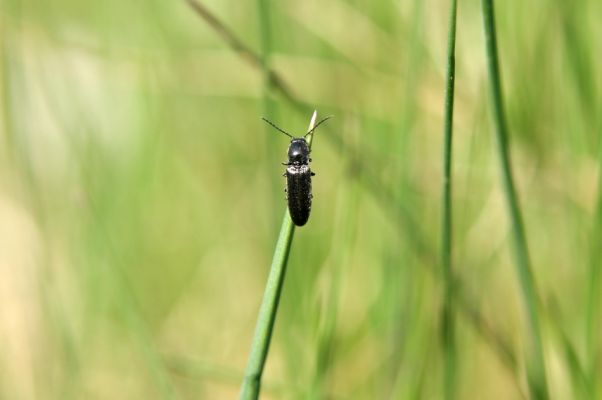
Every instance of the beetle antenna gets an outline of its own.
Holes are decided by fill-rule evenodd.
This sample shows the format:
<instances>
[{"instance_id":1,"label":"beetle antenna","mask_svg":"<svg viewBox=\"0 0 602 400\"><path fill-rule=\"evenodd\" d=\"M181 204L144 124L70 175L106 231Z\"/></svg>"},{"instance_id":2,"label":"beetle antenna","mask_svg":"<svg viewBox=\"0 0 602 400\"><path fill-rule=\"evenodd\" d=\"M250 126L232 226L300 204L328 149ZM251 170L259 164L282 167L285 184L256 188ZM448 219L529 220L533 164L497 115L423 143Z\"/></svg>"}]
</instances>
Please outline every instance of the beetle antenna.
<instances>
[{"instance_id":1,"label":"beetle antenna","mask_svg":"<svg viewBox=\"0 0 602 400\"><path fill-rule=\"evenodd\" d=\"M309 131L303 136L304 138L313 133L316 128L321 124L329 119L333 117L334 116L330 116L326 117L320 121Z\"/></svg>"},{"instance_id":2,"label":"beetle antenna","mask_svg":"<svg viewBox=\"0 0 602 400\"><path fill-rule=\"evenodd\" d=\"M277 126L273 123L267 119L263 117L261 117L261 119L279 131L288 136L291 138L295 138L294 137L282 129Z\"/></svg>"}]
</instances>

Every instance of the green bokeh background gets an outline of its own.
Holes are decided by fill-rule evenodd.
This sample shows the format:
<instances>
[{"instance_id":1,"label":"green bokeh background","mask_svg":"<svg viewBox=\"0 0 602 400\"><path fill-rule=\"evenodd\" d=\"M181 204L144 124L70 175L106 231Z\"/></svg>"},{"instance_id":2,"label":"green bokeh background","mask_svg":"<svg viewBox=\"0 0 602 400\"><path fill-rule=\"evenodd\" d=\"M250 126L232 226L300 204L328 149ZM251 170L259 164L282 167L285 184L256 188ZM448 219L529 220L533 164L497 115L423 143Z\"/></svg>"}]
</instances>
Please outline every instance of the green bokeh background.
<instances>
[{"instance_id":1,"label":"green bokeh background","mask_svg":"<svg viewBox=\"0 0 602 400\"><path fill-rule=\"evenodd\" d=\"M265 115L289 132L304 133L312 110L336 116L317 132L313 146L314 204L308 225L297 230L264 379L264 399L430 399L442 396L441 303L443 287L438 265L441 233L443 103L449 4L439 1L204 1L206 7L283 77L302 107L292 105L183 1L1 1L0 6L0 399L225 399L237 396L278 230L285 208L282 173L288 140L258 119ZM513 163L539 295L550 393L554 399L591 398L602 392L600 279L602 204L599 186L602 123L601 102L602 4L599 0L496 1L499 49ZM509 237L509 227L492 127L479 1L459 1L453 167L454 267L470 308L482 314L482 321L457 311L458 397L465 399L521 399L527 394L524 372L525 321ZM510 347L516 362L504 356L481 332L492 332Z\"/></svg>"}]
</instances>

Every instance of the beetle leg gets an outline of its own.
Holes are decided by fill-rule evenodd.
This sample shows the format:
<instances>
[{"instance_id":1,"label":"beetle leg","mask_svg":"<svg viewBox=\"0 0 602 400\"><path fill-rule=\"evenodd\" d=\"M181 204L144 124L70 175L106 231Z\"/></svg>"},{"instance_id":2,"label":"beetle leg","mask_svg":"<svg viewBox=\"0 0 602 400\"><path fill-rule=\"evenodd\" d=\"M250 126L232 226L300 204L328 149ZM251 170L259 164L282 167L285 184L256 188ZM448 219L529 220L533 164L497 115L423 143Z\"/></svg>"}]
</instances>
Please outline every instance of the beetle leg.
<instances>
[{"instance_id":1,"label":"beetle leg","mask_svg":"<svg viewBox=\"0 0 602 400\"><path fill-rule=\"evenodd\" d=\"M316 174L313 172L311 172L311 176L315 176Z\"/></svg>"}]
</instances>

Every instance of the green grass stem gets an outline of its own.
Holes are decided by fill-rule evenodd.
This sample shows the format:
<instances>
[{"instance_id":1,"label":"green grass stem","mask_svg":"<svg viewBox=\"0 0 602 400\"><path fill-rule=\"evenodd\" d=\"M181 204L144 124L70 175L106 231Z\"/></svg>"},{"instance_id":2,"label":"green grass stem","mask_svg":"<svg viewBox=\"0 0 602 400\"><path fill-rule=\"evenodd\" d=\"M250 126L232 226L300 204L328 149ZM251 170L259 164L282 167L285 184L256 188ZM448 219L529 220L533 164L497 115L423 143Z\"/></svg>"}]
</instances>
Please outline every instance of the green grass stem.
<instances>
[{"instance_id":1,"label":"green grass stem","mask_svg":"<svg viewBox=\"0 0 602 400\"><path fill-rule=\"evenodd\" d=\"M264 91L263 95L266 109L267 112L271 106L269 103L269 94L270 76L269 72L270 68L271 44L271 32L269 0L257 0L258 4L258 15L260 31L261 59L264 67L262 71L264 75Z\"/></svg>"},{"instance_id":2,"label":"green grass stem","mask_svg":"<svg viewBox=\"0 0 602 400\"><path fill-rule=\"evenodd\" d=\"M452 256L452 180L451 172L452 166L453 111L454 107L455 72L455 51L456 29L457 1L452 0L450 7L446 79L446 88L444 110L444 149L443 153L444 161L442 235L441 260L444 285L443 305L442 312L443 344L445 361L444 384L444 399L453 399L455 394L456 347L455 342L453 290L453 275L451 262Z\"/></svg>"},{"instance_id":3,"label":"green grass stem","mask_svg":"<svg viewBox=\"0 0 602 400\"><path fill-rule=\"evenodd\" d=\"M502 99L502 91L498 57L493 0L482 0L482 7L491 96L497 145L501 165L503 186L512 227L512 234L515 251L515 262L520 283L529 326L529 336L527 364L528 384L531 397L535 399L548 399L548 393L541 333L538 310L538 299L535 280L530 263L526 237L519 204L512 174L508 142L508 134Z\"/></svg>"},{"instance_id":4,"label":"green grass stem","mask_svg":"<svg viewBox=\"0 0 602 400\"><path fill-rule=\"evenodd\" d=\"M600 352L598 343L600 322L599 318L600 314L600 305L601 295L600 290L601 284L602 268L600 264L600 260L602 256L602 250L600 246L600 241L602 238L602 141L601 139L598 160L598 180L597 199L593 226L592 228L590 244L590 255L588 277L588 285L586 305L586 327L585 331L586 365L588 375L589 389L592 394L592 398L596 398L598 391L596 376L599 376L599 370L600 366L599 357ZM602 135L602 128L599 129Z\"/></svg>"},{"instance_id":5,"label":"green grass stem","mask_svg":"<svg viewBox=\"0 0 602 400\"><path fill-rule=\"evenodd\" d=\"M261 97L262 115L272 120L277 120L277 106L271 94L271 77L269 72L271 68L272 44L270 9L270 0L257 0L257 12L260 40L260 50L258 56L263 66L260 71L262 75L262 90ZM267 155L265 164L267 173L274 164L279 163L279 148L280 144L276 141L272 140L272 135L265 135ZM281 178L275 175L270 180L271 197L273 202L282 193ZM271 226L277 226L279 219L279 214L273 211L270 216L271 218ZM265 130L267 133L271 128L266 125ZM271 207L273 210L277 207Z\"/></svg>"},{"instance_id":6,"label":"green grass stem","mask_svg":"<svg viewBox=\"0 0 602 400\"><path fill-rule=\"evenodd\" d=\"M240 393L240 400L258 399L260 393L261 379L267 356L272 335L281 293L284 281L289 254L295 230L288 208L285 213L276 246L257 322L247 366ZM314 111L310 121L308 132L315 126L318 111ZM307 140L310 148L313 140L313 134L308 136Z\"/></svg>"}]
</instances>

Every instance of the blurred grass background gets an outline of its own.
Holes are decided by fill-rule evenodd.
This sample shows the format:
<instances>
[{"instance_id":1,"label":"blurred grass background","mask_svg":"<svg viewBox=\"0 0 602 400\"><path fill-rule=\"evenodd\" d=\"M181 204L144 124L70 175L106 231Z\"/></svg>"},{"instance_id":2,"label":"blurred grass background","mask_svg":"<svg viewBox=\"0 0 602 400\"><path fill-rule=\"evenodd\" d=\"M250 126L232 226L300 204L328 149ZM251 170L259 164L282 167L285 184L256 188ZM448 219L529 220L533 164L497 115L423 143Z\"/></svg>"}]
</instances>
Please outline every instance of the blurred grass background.
<instances>
[{"instance_id":1,"label":"blurred grass background","mask_svg":"<svg viewBox=\"0 0 602 400\"><path fill-rule=\"evenodd\" d=\"M220 399L237 397L281 216L285 208L282 174L288 140L259 121L263 114L288 131L303 134L309 117L266 83L266 76L234 52L184 1L102 2L1 0L0 5L0 133L0 399ZM264 398L401 399L442 397L443 373L440 318L442 284L437 264L441 223L442 143L448 5L434 1L371 2L367 1L243 2L210 0L202 3L285 79L293 95L309 109L337 116L317 132L313 148L314 204L308 226L297 230L265 375ZM534 1L496 2L499 49L513 164L539 293L545 355L552 399L595 398L602 393L600 280L602 209L600 190L601 68L594 55L602 53L601 2ZM459 2L454 137L454 266L467 306L457 312L457 397L469 399L518 399L526 397L523 316L492 129L479 1Z\"/></svg>"}]
</instances>

